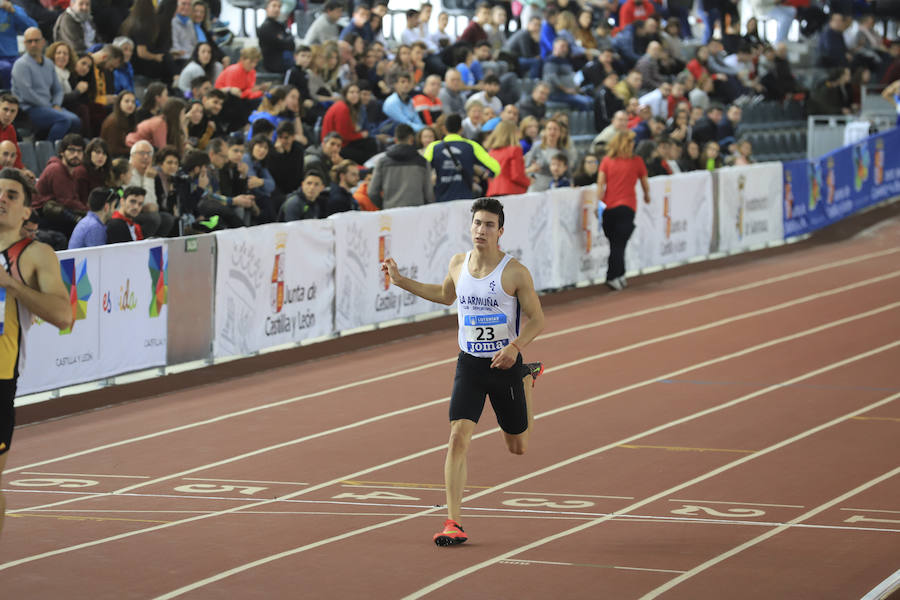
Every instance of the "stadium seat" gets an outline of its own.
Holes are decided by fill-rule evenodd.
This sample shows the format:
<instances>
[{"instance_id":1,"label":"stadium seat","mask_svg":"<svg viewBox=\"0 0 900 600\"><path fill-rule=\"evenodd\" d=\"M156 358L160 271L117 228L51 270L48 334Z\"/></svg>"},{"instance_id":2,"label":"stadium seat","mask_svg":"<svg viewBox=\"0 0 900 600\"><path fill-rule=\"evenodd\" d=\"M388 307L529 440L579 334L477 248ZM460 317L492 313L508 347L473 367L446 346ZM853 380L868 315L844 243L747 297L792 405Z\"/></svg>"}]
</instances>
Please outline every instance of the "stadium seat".
<instances>
[{"instance_id":1,"label":"stadium seat","mask_svg":"<svg viewBox=\"0 0 900 600\"><path fill-rule=\"evenodd\" d=\"M265 0L229 0L230 4L241 11L241 20L240 37L249 37L247 32L245 14L246 10L250 10L253 17L254 30L254 35L257 28L257 10L265 8Z\"/></svg>"},{"instance_id":2,"label":"stadium seat","mask_svg":"<svg viewBox=\"0 0 900 600\"><path fill-rule=\"evenodd\" d=\"M34 171L36 175L40 175L50 158L57 154L53 142L46 140L40 140L35 142L36 164L38 170Z\"/></svg>"},{"instance_id":3,"label":"stadium seat","mask_svg":"<svg viewBox=\"0 0 900 600\"><path fill-rule=\"evenodd\" d=\"M37 158L34 143L29 140L24 140L19 142L19 146L22 156L22 161L25 167L36 174L41 173L37 166Z\"/></svg>"}]
</instances>

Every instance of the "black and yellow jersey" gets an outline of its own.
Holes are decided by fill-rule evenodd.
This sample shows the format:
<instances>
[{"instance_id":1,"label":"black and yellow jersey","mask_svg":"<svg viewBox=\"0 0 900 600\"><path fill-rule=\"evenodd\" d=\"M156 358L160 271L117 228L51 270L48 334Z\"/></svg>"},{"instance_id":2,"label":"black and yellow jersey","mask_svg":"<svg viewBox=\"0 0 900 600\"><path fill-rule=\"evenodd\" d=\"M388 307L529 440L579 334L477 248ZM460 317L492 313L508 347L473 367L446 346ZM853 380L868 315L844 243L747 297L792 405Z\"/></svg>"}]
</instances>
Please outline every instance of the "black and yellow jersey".
<instances>
[{"instance_id":1,"label":"black and yellow jersey","mask_svg":"<svg viewBox=\"0 0 900 600\"><path fill-rule=\"evenodd\" d=\"M2 332L0 336L0 379L16 379L18 375L18 366L22 341L22 330L18 302L7 295L7 290L0 288L0 293L4 307L3 311ZM19 259L23 251L32 243L32 239L23 239L13 244L0 254L0 263L14 279L23 282L19 267Z\"/></svg>"}]
</instances>

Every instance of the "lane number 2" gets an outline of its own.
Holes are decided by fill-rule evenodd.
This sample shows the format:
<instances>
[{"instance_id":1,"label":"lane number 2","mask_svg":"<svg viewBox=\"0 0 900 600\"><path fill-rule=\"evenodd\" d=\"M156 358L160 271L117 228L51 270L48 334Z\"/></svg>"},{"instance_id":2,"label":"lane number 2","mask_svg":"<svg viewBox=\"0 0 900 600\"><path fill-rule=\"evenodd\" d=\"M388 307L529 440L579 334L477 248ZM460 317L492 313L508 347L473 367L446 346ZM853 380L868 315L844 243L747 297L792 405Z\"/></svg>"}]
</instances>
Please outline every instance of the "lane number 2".
<instances>
[{"instance_id":1,"label":"lane number 2","mask_svg":"<svg viewBox=\"0 0 900 600\"><path fill-rule=\"evenodd\" d=\"M693 505L683 505L683 508L677 509L670 511L673 514L689 516L698 516L703 514L715 517L734 518L750 518L765 516L765 511L759 509L747 508L732 508L722 511L705 506Z\"/></svg>"}]
</instances>

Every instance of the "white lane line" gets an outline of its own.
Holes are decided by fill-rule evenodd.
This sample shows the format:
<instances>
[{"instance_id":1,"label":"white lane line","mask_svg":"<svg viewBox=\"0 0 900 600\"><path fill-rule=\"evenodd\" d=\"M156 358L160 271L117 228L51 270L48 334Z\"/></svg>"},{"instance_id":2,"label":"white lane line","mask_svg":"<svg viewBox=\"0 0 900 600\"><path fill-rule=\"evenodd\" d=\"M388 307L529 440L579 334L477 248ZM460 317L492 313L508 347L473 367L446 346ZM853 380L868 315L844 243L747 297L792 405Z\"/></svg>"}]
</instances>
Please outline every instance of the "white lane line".
<instances>
[{"instance_id":1,"label":"white lane line","mask_svg":"<svg viewBox=\"0 0 900 600\"><path fill-rule=\"evenodd\" d=\"M891 478L900 473L900 467L896 467L890 471L866 482L825 503L818 506L795 518L790 520L785 524L768 531L709 560L658 587L643 596L641 600L650 600L675 587L681 583L735 555L772 537L787 530L793 524L800 523L878 484Z\"/></svg>"},{"instance_id":2,"label":"white lane line","mask_svg":"<svg viewBox=\"0 0 900 600\"><path fill-rule=\"evenodd\" d=\"M472 573L522 553L585 530L657 501L696 484L712 478L746 463L771 453L795 442L813 435L828 428L846 421L857 415L888 404L900 398L900 393L897 393L793 436L750 455L742 457L699 476L634 503L612 515L598 518L572 528L511 550L492 558L459 571L417 591L405 597L404 600L413 600L422 597ZM801 378L795 378L792 382L806 377L801 375Z\"/></svg>"},{"instance_id":3,"label":"white lane line","mask_svg":"<svg viewBox=\"0 0 900 600\"><path fill-rule=\"evenodd\" d=\"M607 565L584 563L561 562L555 561L526 560L522 559L513 559L509 560L501 561L501 564L516 565L530 565L534 564L539 565L598 568L605 569L629 570L638 571L655 572L679 574L684 573L684 571L663 569L636 567L631 567L615 565Z\"/></svg>"},{"instance_id":4,"label":"white lane line","mask_svg":"<svg viewBox=\"0 0 900 600\"><path fill-rule=\"evenodd\" d=\"M545 370L550 373L655 344L664 341L668 341L725 325L848 291L900 276L900 270L892 273L864 280L775 305L719 320L714 322L646 340L565 363ZM378 415L352 423L255 450L123 488L116 492L125 492L167 481L241 460L355 428L446 402L449 396L440 399ZM801 337L899 307L900 302L895 302L864 313L860 313L801 332ZM610 392L614 394L635 389L717 363L729 358L718 358L662 375L652 380L647 380ZM792 339L790 335L726 356L732 358ZM7 514L79 501L80 497L51 504L7 511ZM602 395L582 401L583 404L589 404L606 396ZM567 410L577 407L579 402L561 408ZM544 414L556 414L553 410Z\"/></svg>"},{"instance_id":5,"label":"white lane line","mask_svg":"<svg viewBox=\"0 0 900 600\"><path fill-rule=\"evenodd\" d=\"M537 415L535 419L545 417L586 405L619 394L654 384L661 378L674 376L739 357L789 341L797 339L888 311L900 306L899 302L861 313L747 348L730 354L698 363L670 373L658 376ZM215 514L196 517L121 534L18 559L0 565L0 571L33 561L98 545L165 528L242 510L248 505L235 507ZM318 484L282 497L282 499L289 499L356 479L363 475L383 470L445 449L445 443L424 450ZM613 443L598 451L593 451L557 465L563 466L594 454L614 448L619 444L642 438L682 423L731 406L770 391L780 388L782 384L777 384L716 407L711 408ZM900 345L899 341L892 344L845 359L787 381L786 385L820 374ZM345 535L320 541L295 551L303 551L367 531L359 530ZM522 477L491 489L506 488L546 471L542 470L530 476ZM473 439L483 438L501 431L498 427L474 435ZM278 501L274 499L261 501L255 506L260 506ZM484 494L477 494L464 498L465 502ZM441 508L437 507L421 514L433 513ZM371 528L376 529L394 522L389 522ZM275 559L269 556L264 562Z\"/></svg>"},{"instance_id":6,"label":"white lane line","mask_svg":"<svg viewBox=\"0 0 900 600\"><path fill-rule=\"evenodd\" d=\"M900 514L900 511L896 510L869 509L844 508L838 509L843 511L866 512L887 513L896 514Z\"/></svg>"},{"instance_id":7,"label":"white lane line","mask_svg":"<svg viewBox=\"0 0 900 600\"><path fill-rule=\"evenodd\" d=\"M796 508L804 508L804 505L795 505L773 504L754 502L715 501L709 500L696 500L674 499L669 499L668 502L682 502L698 504L723 504L728 505L751 506L773 507Z\"/></svg>"},{"instance_id":8,"label":"white lane line","mask_svg":"<svg viewBox=\"0 0 900 600\"><path fill-rule=\"evenodd\" d=\"M457 359L454 357L424 364L302 395L241 410L151 433L67 454L57 458L44 460L16 467L4 469L7 474L81 456L203 426L260 411L367 385L440 366L451 364ZM538 339L545 339L565 335L585 329L665 311L748 290L843 266L850 265L900 252L900 247L832 262L788 274L777 276L695 297L629 313L564 330L544 334Z\"/></svg>"},{"instance_id":9,"label":"white lane line","mask_svg":"<svg viewBox=\"0 0 900 600\"><path fill-rule=\"evenodd\" d=\"M898 570L881 582L861 599L863 600L886 600L895 591L900 588L900 568Z\"/></svg>"},{"instance_id":10,"label":"white lane line","mask_svg":"<svg viewBox=\"0 0 900 600\"><path fill-rule=\"evenodd\" d=\"M362 488L369 489L392 490L408 490L425 491L438 492L442 494L445 492L443 486L439 487L435 486L408 486L386 485L375 485L353 484L343 484L339 487L346 488Z\"/></svg>"},{"instance_id":11,"label":"white lane line","mask_svg":"<svg viewBox=\"0 0 900 600\"><path fill-rule=\"evenodd\" d=\"M881 352L900 346L900 340L822 367L786 381L727 402L686 416L559 462L463 498L464 503L533 478L618 447L618 445L648 436L736 405L792 384L873 356ZM161 596L156 600L167 600L234 575L274 561L322 546L442 510L442 507L435 507L415 514L354 530L250 562L193 583ZM669 496L702 478L697 478L686 484L669 489L647 500L634 504L614 515L591 521L594 525L648 503ZM471 568L471 572L530 548L539 546L554 539L579 531L584 527L569 530L559 535L510 552ZM857 414L886 403L894 397L890 397L851 414ZM737 465L747 461L760 453L743 457L730 465ZM563 407L534 417L538 418L563 410ZM493 431L476 434L474 439L500 430L496 427ZM439 582L426 589L436 589L444 584ZM709 477L728 469L722 469L710 472ZM152 531L166 526L162 525L147 529ZM433 450L444 450L443 444ZM470 572L459 572L460 577ZM598 400L606 395L594 397ZM0 565L0 571L7 566ZM28 556L25 561L33 559Z\"/></svg>"},{"instance_id":12,"label":"white lane line","mask_svg":"<svg viewBox=\"0 0 900 600\"><path fill-rule=\"evenodd\" d=\"M121 475L109 474L91 474L69 473L32 472L23 472L20 474L27 475L42 475L68 477L85 477L108 478L144 479L150 479L150 476Z\"/></svg>"},{"instance_id":13,"label":"white lane line","mask_svg":"<svg viewBox=\"0 0 900 600\"><path fill-rule=\"evenodd\" d=\"M503 494L520 495L538 497L545 496L568 497L590 498L607 499L620 499L629 500L634 499L634 497L597 495L577 494L558 493L528 492L506 491Z\"/></svg>"},{"instance_id":14,"label":"white lane line","mask_svg":"<svg viewBox=\"0 0 900 600\"><path fill-rule=\"evenodd\" d=\"M750 290L766 285L792 280L799 276L810 274L840 266L848 265L857 262L857 258L874 258L884 256L896 252L900 252L900 248L883 251L869 254L847 260L852 262L839 261L802 270L796 272L769 278L715 292L710 293L656 307L649 308L622 315L601 320L569 328L548 334L541 335L538 339L543 339L585 330L600 326L670 309L688 306L698 302L716 298L738 292Z\"/></svg>"},{"instance_id":15,"label":"white lane line","mask_svg":"<svg viewBox=\"0 0 900 600\"><path fill-rule=\"evenodd\" d=\"M218 478L197 478L185 477L184 480L189 481L205 481L212 482L235 483L253 483L264 484L287 485L305 486L310 484L301 482L270 481L252 480L220 479Z\"/></svg>"},{"instance_id":16,"label":"white lane line","mask_svg":"<svg viewBox=\"0 0 900 600\"><path fill-rule=\"evenodd\" d=\"M602 517L608 517L610 521L642 523L670 523L698 525L774 527L786 526L796 529L815 529L872 533L900 533L900 529L892 528L798 523L792 524L776 521L753 521L683 516L607 513L489 507L470 506L466 507L466 518L508 518L545 520L552 519L587 521ZM41 509L18 514L14 516L73 514L117 514L121 513L150 514L213 514L215 510L168 510L164 509L148 510L122 509ZM356 502L325 500L300 500L292 499L282 501L289 504L322 504L371 508L403 508L432 510L435 506L366 502ZM320 514L356 516L363 514L375 514L349 511L337 512L309 511L271 511L245 510L231 514L238 516L260 514ZM431 515L424 512L414 514L407 512L386 515L394 517L423 517ZM248 502L246 498L216 498L188 497L187 499L232 500ZM128 497L169 497L141 494L129 494Z\"/></svg>"}]
</instances>

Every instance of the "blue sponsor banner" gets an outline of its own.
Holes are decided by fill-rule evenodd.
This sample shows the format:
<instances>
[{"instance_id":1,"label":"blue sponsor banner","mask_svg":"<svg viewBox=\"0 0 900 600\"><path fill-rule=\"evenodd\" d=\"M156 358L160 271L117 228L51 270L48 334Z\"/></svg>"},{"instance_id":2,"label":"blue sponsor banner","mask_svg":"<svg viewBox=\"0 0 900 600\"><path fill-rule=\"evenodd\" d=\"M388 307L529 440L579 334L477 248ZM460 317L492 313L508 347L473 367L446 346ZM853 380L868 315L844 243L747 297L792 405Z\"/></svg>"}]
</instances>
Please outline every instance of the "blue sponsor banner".
<instances>
[{"instance_id":1,"label":"blue sponsor banner","mask_svg":"<svg viewBox=\"0 0 900 600\"><path fill-rule=\"evenodd\" d=\"M840 220L866 207L891 197L900 195L900 152L894 150L900 148L900 130L893 129L888 132L871 136L855 144L841 148L812 161L801 160L784 163L784 229L786 237L799 235L817 230Z\"/></svg>"},{"instance_id":2,"label":"blue sponsor banner","mask_svg":"<svg viewBox=\"0 0 900 600\"><path fill-rule=\"evenodd\" d=\"M806 160L798 160L783 163L784 207L784 236L788 237L805 234L822 226L814 223L813 218L819 216L814 210L815 205L812 199L810 187L810 172L812 164Z\"/></svg>"}]
</instances>

